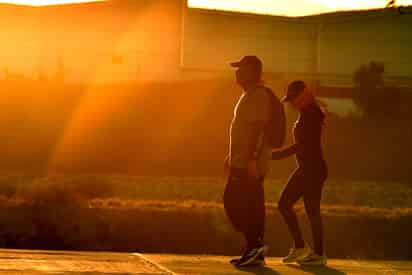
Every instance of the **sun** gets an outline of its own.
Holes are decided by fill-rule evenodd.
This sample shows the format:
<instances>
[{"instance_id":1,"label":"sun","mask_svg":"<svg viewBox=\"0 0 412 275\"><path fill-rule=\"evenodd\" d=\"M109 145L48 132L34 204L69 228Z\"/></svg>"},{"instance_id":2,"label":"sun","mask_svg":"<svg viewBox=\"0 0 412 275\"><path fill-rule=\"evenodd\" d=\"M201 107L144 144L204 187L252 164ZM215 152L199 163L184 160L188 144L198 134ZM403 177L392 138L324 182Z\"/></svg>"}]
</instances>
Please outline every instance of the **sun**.
<instances>
[{"instance_id":1,"label":"sun","mask_svg":"<svg viewBox=\"0 0 412 275\"><path fill-rule=\"evenodd\" d=\"M0 3L5 3L21 5L39 6L50 5L55 5L73 3L92 2L105 1L103 0L10 0L8 1L4 0L0 0Z\"/></svg>"}]
</instances>

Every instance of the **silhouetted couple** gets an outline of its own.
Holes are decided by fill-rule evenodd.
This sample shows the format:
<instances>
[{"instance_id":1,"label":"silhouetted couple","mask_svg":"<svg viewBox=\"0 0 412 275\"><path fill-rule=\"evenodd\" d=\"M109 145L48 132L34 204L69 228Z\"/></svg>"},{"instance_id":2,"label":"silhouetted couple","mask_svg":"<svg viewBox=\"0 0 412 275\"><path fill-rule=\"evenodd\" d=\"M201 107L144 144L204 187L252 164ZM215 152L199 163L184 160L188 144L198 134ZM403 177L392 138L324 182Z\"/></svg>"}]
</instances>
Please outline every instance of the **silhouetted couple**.
<instances>
[{"instance_id":1,"label":"silhouetted couple","mask_svg":"<svg viewBox=\"0 0 412 275\"><path fill-rule=\"evenodd\" d=\"M230 150L225 162L225 168L229 173L228 181L224 193L224 205L227 216L236 230L244 235L246 242L246 247L241 257L230 261L238 267L264 264L264 256L268 249L264 242L265 215L264 180L267 173L272 159L279 160L295 154L298 166L288 181L281 195L278 205L279 210L283 217L293 238L294 242L289 254L283 260L284 264L296 262L303 265L325 265L327 260L323 250L323 230L320 209L321 196L323 184L327 177L327 167L322 155L321 142L321 130L323 123L324 115L311 92L302 81L295 81L289 84L286 95L281 101L288 102L299 111L300 115L293 129L294 143L286 148L278 149L283 145L285 134L285 118L282 104L269 88L265 87L261 82L262 68L262 62L255 56L246 56L239 61L230 65L236 68L236 81L242 87L243 92L235 108L230 130ZM309 218L313 237L314 249L310 248L303 238L293 206L301 198L303 198L306 212Z\"/></svg>"}]
</instances>

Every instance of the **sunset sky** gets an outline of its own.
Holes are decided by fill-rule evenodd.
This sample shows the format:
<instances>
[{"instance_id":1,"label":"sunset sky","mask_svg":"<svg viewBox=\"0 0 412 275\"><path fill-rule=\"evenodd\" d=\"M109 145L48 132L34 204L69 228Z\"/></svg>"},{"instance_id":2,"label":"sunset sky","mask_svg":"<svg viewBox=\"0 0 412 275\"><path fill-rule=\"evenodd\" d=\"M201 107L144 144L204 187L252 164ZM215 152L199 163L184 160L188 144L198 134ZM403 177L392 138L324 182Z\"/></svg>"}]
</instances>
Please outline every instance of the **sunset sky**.
<instances>
[{"instance_id":1,"label":"sunset sky","mask_svg":"<svg viewBox=\"0 0 412 275\"><path fill-rule=\"evenodd\" d=\"M200 0L188 0L189 5L193 7L228 10L266 14L294 16L301 16L339 10L365 9L372 8L380 8L385 6L388 0L287 0L283 1L275 0ZM0 3L8 3L30 5L44 5L69 3L88 2L94 1L76 0L10 0L8 1L0 0ZM398 0L396 5L412 5L412 0Z\"/></svg>"}]
</instances>

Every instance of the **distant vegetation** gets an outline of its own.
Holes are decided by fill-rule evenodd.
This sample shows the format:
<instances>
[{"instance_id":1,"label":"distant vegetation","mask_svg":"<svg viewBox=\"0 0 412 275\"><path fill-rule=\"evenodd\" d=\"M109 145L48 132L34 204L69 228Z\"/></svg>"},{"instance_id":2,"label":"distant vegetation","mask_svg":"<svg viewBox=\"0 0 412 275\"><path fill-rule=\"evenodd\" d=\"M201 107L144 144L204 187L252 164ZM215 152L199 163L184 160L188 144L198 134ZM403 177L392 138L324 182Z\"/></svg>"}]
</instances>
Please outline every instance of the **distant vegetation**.
<instances>
[{"instance_id":1,"label":"distant vegetation","mask_svg":"<svg viewBox=\"0 0 412 275\"><path fill-rule=\"evenodd\" d=\"M26 205L37 206L65 205L86 206L90 203L98 205L99 200L106 206L105 200L113 202L122 201L119 205L123 207L133 206L133 201L160 202L158 201L173 202L197 201L202 203L221 204L225 181L225 177L140 177L116 175L59 175L39 177L15 174L0 175L0 195L5 203L7 200L20 202ZM327 205L337 205L355 207L385 208L389 209L398 208L412 208L412 186L405 181L357 181L328 179L323 196L323 202ZM268 179L265 184L267 203L276 203L287 178L280 180Z\"/></svg>"},{"instance_id":2,"label":"distant vegetation","mask_svg":"<svg viewBox=\"0 0 412 275\"><path fill-rule=\"evenodd\" d=\"M356 104L363 109L366 115L371 117L388 118L400 118L400 113L401 101L402 101L400 88L396 87L389 87L385 85L383 75L385 71L384 63L374 62L370 62L369 64L360 66L360 68L354 72L353 78L353 82L355 85L354 99Z\"/></svg>"}]
</instances>

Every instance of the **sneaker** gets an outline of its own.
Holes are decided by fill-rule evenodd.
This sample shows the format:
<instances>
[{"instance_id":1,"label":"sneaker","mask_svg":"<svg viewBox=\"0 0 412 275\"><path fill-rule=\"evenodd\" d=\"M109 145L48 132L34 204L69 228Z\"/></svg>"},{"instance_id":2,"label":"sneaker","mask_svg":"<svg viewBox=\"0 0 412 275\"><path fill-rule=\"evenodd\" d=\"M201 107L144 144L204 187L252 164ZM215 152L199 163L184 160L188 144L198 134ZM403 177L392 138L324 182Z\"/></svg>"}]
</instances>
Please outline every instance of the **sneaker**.
<instances>
[{"instance_id":1,"label":"sneaker","mask_svg":"<svg viewBox=\"0 0 412 275\"><path fill-rule=\"evenodd\" d=\"M304 258L310 254L310 250L305 244L305 247L303 248L298 248L292 247L290 250L289 254L285 257L282 260L283 263L293 263L299 260Z\"/></svg>"},{"instance_id":2,"label":"sneaker","mask_svg":"<svg viewBox=\"0 0 412 275\"><path fill-rule=\"evenodd\" d=\"M327 263L327 257L324 255L319 255L313 252L311 253L305 257L297 261L300 265L311 266L325 266Z\"/></svg>"},{"instance_id":3,"label":"sneaker","mask_svg":"<svg viewBox=\"0 0 412 275\"><path fill-rule=\"evenodd\" d=\"M254 265L265 265L265 259L264 254L262 254L251 264Z\"/></svg>"},{"instance_id":4,"label":"sneaker","mask_svg":"<svg viewBox=\"0 0 412 275\"><path fill-rule=\"evenodd\" d=\"M265 258L263 254L261 254L256 258L257 259L249 264L250 266L255 265L265 265ZM237 266L239 263L241 258L234 258L236 259L232 259L230 262L232 265Z\"/></svg>"},{"instance_id":5,"label":"sneaker","mask_svg":"<svg viewBox=\"0 0 412 275\"><path fill-rule=\"evenodd\" d=\"M241 257L237 257L239 258L235 258L230 260L230 264L234 265L238 265L236 264L240 261ZM247 249L246 248L242 248L240 253L242 254L240 255L244 255Z\"/></svg>"},{"instance_id":6,"label":"sneaker","mask_svg":"<svg viewBox=\"0 0 412 275\"><path fill-rule=\"evenodd\" d=\"M260 256L263 256L264 251L266 250L266 246L262 245L262 246L256 248L250 249L247 250L244 254L239 260L236 265L240 267L242 267L250 265L256 265L256 260L259 259Z\"/></svg>"},{"instance_id":7,"label":"sneaker","mask_svg":"<svg viewBox=\"0 0 412 275\"><path fill-rule=\"evenodd\" d=\"M269 251L269 247L267 245L263 245L259 248L261 251L261 252L257 258L252 262L248 265L264 265L265 263L265 256L268 252ZM238 265L240 261L243 258L236 258L231 260L230 259L230 264L234 265ZM246 253L246 250L244 250L243 255Z\"/></svg>"},{"instance_id":8,"label":"sneaker","mask_svg":"<svg viewBox=\"0 0 412 275\"><path fill-rule=\"evenodd\" d=\"M264 244L263 244L261 248L262 250L262 254L263 256L267 256L269 251L269 246Z\"/></svg>"},{"instance_id":9,"label":"sneaker","mask_svg":"<svg viewBox=\"0 0 412 275\"><path fill-rule=\"evenodd\" d=\"M230 260L230 264L235 265L236 266L239 262L241 258L235 258Z\"/></svg>"}]
</instances>

